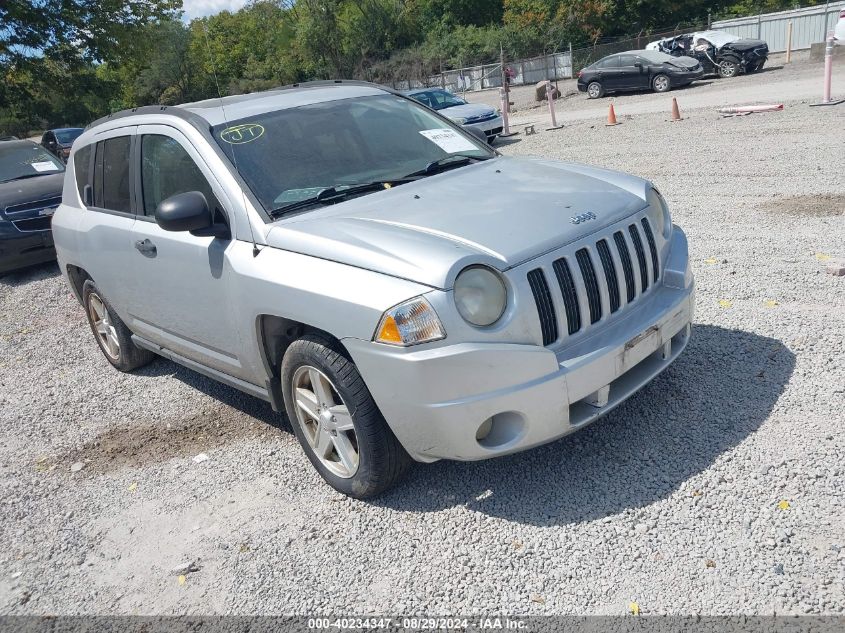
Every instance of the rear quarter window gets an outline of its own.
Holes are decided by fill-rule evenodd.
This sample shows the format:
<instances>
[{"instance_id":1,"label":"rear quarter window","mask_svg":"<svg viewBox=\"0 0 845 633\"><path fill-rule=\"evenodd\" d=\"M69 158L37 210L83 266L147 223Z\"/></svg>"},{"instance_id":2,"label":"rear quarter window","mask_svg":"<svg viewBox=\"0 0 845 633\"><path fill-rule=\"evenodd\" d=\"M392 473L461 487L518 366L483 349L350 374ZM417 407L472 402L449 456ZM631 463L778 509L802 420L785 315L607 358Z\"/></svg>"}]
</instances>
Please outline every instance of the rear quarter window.
<instances>
[{"instance_id":1,"label":"rear quarter window","mask_svg":"<svg viewBox=\"0 0 845 633\"><path fill-rule=\"evenodd\" d=\"M79 195L84 205L86 202L84 192L84 187L90 183L91 165L91 159L92 145L86 145L75 152L73 161L74 165L75 178Z\"/></svg>"}]
</instances>

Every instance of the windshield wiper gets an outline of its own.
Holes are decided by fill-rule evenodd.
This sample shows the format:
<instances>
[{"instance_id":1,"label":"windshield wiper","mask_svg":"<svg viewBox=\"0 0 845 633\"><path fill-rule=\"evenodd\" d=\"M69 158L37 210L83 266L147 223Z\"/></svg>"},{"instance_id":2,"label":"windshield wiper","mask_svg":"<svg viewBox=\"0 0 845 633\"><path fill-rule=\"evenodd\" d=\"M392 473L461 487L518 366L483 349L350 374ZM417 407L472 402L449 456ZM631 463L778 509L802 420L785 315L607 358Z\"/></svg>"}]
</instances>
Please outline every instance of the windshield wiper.
<instances>
[{"instance_id":1,"label":"windshield wiper","mask_svg":"<svg viewBox=\"0 0 845 633\"><path fill-rule=\"evenodd\" d=\"M284 205L271 211L271 216L278 217L292 211L299 210L315 205L336 203L360 194L388 189L394 185L403 184L412 179L406 178L396 180L378 181L353 185L338 185L322 189L314 196Z\"/></svg>"},{"instance_id":2,"label":"windshield wiper","mask_svg":"<svg viewBox=\"0 0 845 633\"><path fill-rule=\"evenodd\" d=\"M479 157L462 154L452 154L428 163L425 168L408 174L405 178L422 177L427 176L442 172L450 169L464 166L476 161L488 160L492 157Z\"/></svg>"},{"instance_id":3,"label":"windshield wiper","mask_svg":"<svg viewBox=\"0 0 845 633\"><path fill-rule=\"evenodd\" d=\"M23 179L31 178L41 176L46 174L40 172L39 173L29 174L23 174L19 176L12 178L0 181L0 183L4 183L11 182ZM58 171L55 173L59 173Z\"/></svg>"}]
</instances>

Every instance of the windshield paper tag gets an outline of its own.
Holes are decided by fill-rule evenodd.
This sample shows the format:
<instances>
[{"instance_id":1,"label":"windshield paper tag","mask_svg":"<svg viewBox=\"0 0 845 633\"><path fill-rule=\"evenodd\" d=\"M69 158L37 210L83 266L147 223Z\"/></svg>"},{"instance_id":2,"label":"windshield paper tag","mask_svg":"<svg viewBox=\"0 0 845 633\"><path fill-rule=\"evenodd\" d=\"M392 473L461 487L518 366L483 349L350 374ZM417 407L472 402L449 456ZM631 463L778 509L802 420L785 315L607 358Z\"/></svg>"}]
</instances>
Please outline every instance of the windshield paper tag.
<instances>
[{"instance_id":1,"label":"windshield paper tag","mask_svg":"<svg viewBox=\"0 0 845 633\"><path fill-rule=\"evenodd\" d=\"M51 162L47 161L37 162L31 163L31 165L37 172L57 171L59 168Z\"/></svg>"},{"instance_id":2,"label":"windshield paper tag","mask_svg":"<svg viewBox=\"0 0 845 633\"><path fill-rule=\"evenodd\" d=\"M443 129L437 129L425 130L418 132L422 135L439 146L440 148L449 153L454 153L466 151L471 151L479 149L473 143L452 129L445 128Z\"/></svg>"}]
</instances>

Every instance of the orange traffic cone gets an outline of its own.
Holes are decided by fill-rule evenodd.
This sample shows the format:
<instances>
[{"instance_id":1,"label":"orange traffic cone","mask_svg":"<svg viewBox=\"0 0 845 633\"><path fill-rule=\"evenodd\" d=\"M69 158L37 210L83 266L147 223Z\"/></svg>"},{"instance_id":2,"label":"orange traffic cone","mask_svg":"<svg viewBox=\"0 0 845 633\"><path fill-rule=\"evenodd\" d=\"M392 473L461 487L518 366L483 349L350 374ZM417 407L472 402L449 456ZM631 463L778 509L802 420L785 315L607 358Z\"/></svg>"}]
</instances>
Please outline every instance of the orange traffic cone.
<instances>
[{"instance_id":1,"label":"orange traffic cone","mask_svg":"<svg viewBox=\"0 0 845 633\"><path fill-rule=\"evenodd\" d=\"M679 110L677 99L673 97L672 102L671 121L678 121L682 120Z\"/></svg>"},{"instance_id":2,"label":"orange traffic cone","mask_svg":"<svg viewBox=\"0 0 845 633\"><path fill-rule=\"evenodd\" d=\"M613 126L618 125L613 104L614 103L610 103L608 115L607 122L606 126Z\"/></svg>"}]
</instances>

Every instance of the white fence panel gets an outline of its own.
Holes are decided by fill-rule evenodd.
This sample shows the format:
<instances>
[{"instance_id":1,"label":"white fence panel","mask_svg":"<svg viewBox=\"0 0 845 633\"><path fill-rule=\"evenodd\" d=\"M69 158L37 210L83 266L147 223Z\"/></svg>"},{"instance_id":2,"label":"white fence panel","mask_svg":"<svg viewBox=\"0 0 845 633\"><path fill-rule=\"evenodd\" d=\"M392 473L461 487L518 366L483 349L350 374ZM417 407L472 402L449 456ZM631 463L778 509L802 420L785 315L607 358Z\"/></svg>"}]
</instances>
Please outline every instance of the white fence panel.
<instances>
[{"instance_id":1,"label":"white fence panel","mask_svg":"<svg viewBox=\"0 0 845 633\"><path fill-rule=\"evenodd\" d=\"M835 27L840 12L845 8L845 0L812 7L713 22L711 28L727 31L740 37L765 40L769 46L770 52L782 52L786 50L786 35L789 21L793 23L792 50L808 49L812 44L825 41L827 32Z\"/></svg>"}]
</instances>

